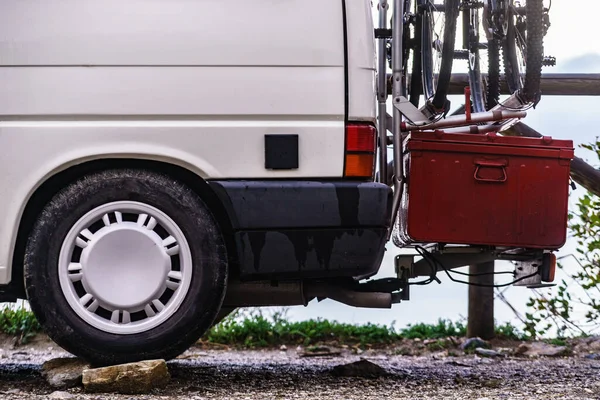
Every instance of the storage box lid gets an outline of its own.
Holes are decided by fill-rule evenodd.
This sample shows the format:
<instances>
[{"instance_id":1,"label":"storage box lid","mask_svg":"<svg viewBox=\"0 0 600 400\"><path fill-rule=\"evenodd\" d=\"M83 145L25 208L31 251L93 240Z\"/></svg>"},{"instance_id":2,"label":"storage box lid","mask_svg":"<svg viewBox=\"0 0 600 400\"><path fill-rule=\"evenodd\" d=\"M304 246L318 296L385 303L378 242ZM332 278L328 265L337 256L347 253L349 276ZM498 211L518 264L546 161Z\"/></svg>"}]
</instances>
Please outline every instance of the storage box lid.
<instances>
[{"instance_id":1,"label":"storage box lid","mask_svg":"<svg viewBox=\"0 0 600 400\"><path fill-rule=\"evenodd\" d=\"M447 151L486 152L495 152L501 148L505 151L520 153L526 155L542 157L557 157L563 159L572 159L574 156L573 140L554 139L548 136L540 138L536 138L513 136L502 136L494 133L488 134L462 134L444 133L440 131L428 131L426 132L415 132L411 133L407 147L409 151L420 150Z\"/></svg>"}]
</instances>

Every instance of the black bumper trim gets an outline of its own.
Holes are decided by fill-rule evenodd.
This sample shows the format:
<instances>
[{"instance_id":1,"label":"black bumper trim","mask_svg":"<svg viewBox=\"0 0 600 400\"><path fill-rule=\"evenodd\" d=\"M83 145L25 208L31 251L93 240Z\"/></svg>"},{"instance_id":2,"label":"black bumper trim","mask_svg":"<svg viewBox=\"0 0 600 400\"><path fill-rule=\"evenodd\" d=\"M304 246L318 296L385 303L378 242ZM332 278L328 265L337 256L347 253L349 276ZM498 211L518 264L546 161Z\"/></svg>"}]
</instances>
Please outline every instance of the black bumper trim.
<instances>
[{"instance_id":1,"label":"black bumper trim","mask_svg":"<svg viewBox=\"0 0 600 400\"><path fill-rule=\"evenodd\" d=\"M236 256L239 263L241 278L245 280L262 279L297 279L371 276L378 271L384 253L391 211L392 191L387 185L376 183L297 181L214 181L208 182L227 209L234 232Z\"/></svg>"},{"instance_id":2,"label":"black bumper trim","mask_svg":"<svg viewBox=\"0 0 600 400\"><path fill-rule=\"evenodd\" d=\"M364 277L373 275L378 271L385 249L387 229L335 229L301 230L245 231L236 233L235 237L239 258L242 278L246 280L257 279L297 279L339 277Z\"/></svg>"},{"instance_id":3,"label":"black bumper trim","mask_svg":"<svg viewBox=\"0 0 600 400\"><path fill-rule=\"evenodd\" d=\"M209 181L210 185L227 209L234 230L294 228L335 228L388 227L390 218L392 199L392 189L386 185L377 183L296 181Z\"/></svg>"}]
</instances>

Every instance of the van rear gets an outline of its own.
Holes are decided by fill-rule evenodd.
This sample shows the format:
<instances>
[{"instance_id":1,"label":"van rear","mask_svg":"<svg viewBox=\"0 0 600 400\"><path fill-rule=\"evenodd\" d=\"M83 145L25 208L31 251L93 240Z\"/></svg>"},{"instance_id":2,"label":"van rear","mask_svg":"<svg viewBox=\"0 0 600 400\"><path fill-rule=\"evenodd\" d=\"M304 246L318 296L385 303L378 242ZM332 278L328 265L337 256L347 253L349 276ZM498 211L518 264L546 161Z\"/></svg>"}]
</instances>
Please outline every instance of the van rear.
<instances>
[{"instance_id":1,"label":"van rear","mask_svg":"<svg viewBox=\"0 0 600 400\"><path fill-rule=\"evenodd\" d=\"M375 53L370 0L206 1L89 0L33 1L5 0L0 7L0 146L10 150L0 157L0 252L0 282L4 299L26 298L52 338L71 352L99 364L130 361L140 357L169 358L179 354L214 322L232 282L264 280L302 284L311 280L350 281L377 273L383 254L390 220L391 188L373 181L376 145L375 118ZM248 298L237 298L229 307L248 304ZM286 299L272 297L271 304L288 304Z\"/></svg>"}]
</instances>

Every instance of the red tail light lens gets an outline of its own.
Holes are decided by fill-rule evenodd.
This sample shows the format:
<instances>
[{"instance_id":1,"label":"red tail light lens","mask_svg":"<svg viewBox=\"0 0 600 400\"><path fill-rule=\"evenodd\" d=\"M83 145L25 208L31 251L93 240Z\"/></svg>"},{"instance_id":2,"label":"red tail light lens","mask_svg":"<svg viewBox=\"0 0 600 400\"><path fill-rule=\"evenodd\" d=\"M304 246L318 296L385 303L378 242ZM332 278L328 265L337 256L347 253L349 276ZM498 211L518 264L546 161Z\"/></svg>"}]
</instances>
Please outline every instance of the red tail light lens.
<instances>
[{"instance_id":1,"label":"red tail light lens","mask_svg":"<svg viewBox=\"0 0 600 400\"><path fill-rule=\"evenodd\" d=\"M346 130L346 139L345 160L344 177L373 179L374 170L376 142L376 130L374 125L364 124L348 124Z\"/></svg>"},{"instance_id":2,"label":"red tail light lens","mask_svg":"<svg viewBox=\"0 0 600 400\"><path fill-rule=\"evenodd\" d=\"M366 125L348 125L346 131L346 152L365 152L374 153L375 149L376 131L374 126L364 124Z\"/></svg>"}]
</instances>

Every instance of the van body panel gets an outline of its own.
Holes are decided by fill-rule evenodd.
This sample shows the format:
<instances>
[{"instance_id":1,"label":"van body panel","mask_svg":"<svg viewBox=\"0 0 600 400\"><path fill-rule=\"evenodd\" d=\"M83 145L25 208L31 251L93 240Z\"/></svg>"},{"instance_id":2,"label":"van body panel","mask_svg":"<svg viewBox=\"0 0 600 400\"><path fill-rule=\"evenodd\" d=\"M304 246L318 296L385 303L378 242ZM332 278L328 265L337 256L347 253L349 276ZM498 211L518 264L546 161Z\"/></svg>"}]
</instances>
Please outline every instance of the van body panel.
<instances>
[{"instance_id":1,"label":"van body panel","mask_svg":"<svg viewBox=\"0 0 600 400\"><path fill-rule=\"evenodd\" d=\"M363 121L376 122L376 103L374 99L376 91L376 55L371 0L345 0L346 8L348 51L348 120L353 121Z\"/></svg>"},{"instance_id":2,"label":"van body panel","mask_svg":"<svg viewBox=\"0 0 600 400\"><path fill-rule=\"evenodd\" d=\"M149 0L107 1L82 0L30 1L4 0L0 6L0 146L6 150L0 160L0 229L0 284L9 283L17 232L26 204L37 188L53 175L82 162L110 158L128 158L160 161L184 167L206 180L284 180L301 182L309 180L341 180L344 167L345 121L375 121L374 48L369 1L315 0L235 0L224 2L217 0ZM277 170L265 168L265 135L298 135L298 168Z\"/></svg>"}]
</instances>

